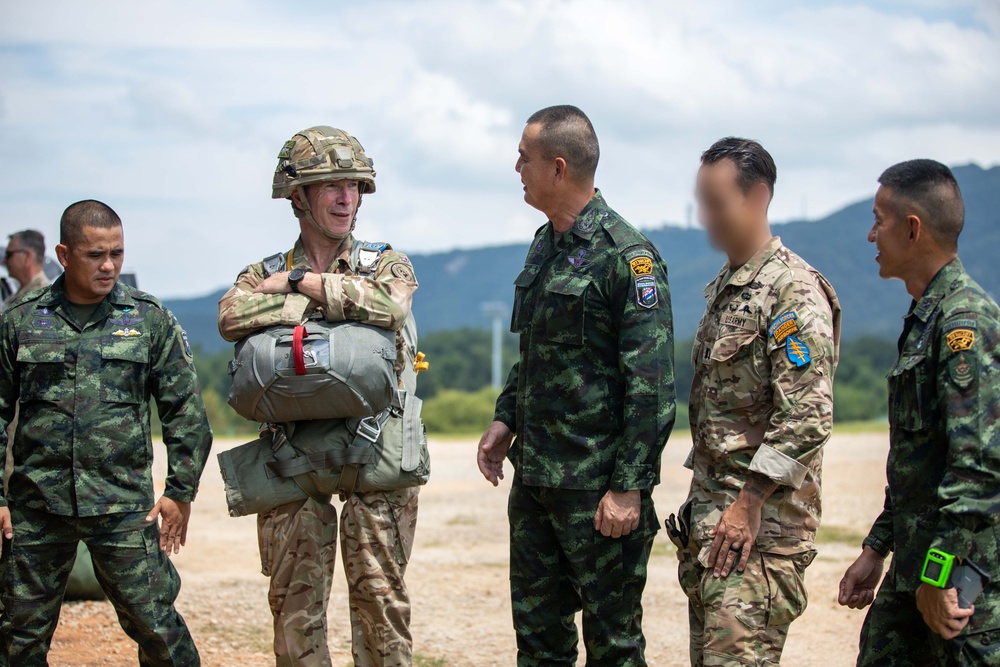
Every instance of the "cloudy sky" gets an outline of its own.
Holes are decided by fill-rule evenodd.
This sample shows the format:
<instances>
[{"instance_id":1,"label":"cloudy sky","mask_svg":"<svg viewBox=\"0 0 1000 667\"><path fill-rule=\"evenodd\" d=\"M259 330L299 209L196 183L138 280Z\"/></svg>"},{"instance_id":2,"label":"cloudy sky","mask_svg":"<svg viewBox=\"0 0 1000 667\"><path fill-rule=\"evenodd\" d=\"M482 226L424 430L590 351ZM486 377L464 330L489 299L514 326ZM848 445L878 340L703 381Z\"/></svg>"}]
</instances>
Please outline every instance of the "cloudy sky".
<instances>
[{"instance_id":1,"label":"cloudy sky","mask_svg":"<svg viewBox=\"0 0 1000 667\"><path fill-rule=\"evenodd\" d=\"M686 222L699 152L723 134L757 137L773 152L780 172L773 219L816 218L871 193L881 168L912 156L988 166L1000 163L1000 0L889 0L858 2L615 0L432 0L345 2L62 0L0 0L0 234L32 226L54 235L61 209L80 198L101 198L126 220L127 267L140 272L140 286L161 296L198 295L227 284L244 264L290 246L297 229L286 202L270 200L270 182L279 148L297 130L316 124L333 124L357 135L375 161L380 190L366 199L359 218L361 237L417 252L526 240L545 219L523 203L514 167L517 141L527 114L553 103L577 103L592 117L603 147L598 183L613 206L639 227Z\"/></svg>"}]
</instances>

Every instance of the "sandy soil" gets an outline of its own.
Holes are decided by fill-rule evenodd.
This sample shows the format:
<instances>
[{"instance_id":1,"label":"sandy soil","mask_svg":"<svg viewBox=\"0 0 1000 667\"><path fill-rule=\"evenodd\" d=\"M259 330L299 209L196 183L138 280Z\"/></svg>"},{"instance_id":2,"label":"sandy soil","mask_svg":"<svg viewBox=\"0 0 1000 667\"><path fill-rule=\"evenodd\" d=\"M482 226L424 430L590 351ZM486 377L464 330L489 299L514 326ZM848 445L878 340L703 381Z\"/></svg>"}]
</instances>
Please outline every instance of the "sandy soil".
<instances>
[{"instance_id":1,"label":"sandy soil","mask_svg":"<svg viewBox=\"0 0 1000 667\"><path fill-rule=\"evenodd\" d=\"M433 440L432 446L433 472L430 484L422 490L417 539L407 578L413 598L413 630L418 667L514 666L514 637L510 620L507 581L506 488L493 489L480 476L474 463L474 440ZM193 631L206 667L265 667L272 664L270 618L266 601L266 579L259 574L254 518L233 519L227 515L220 475L213 456L195 504L187 548L174 559L185 583L177 605ZM841 608L835 602L837 582L859 550L859 543L882 504L887 437L883 434L836 435L826 449L825 512L819 556L808 572L810 608L793 626L783 663L790 666L835 667L853 665L862 614ZM67 603L54 640L49 662L55 667L122 667L136 664L135 648L118 626L109 603ZM649 664L658 667L687 665L686 601L676 582L676 562L672 546L661 530L654 550L644 602ZM664 481L654 496L661 517L676 509L685 497L690 474L680 466L690 442L677 436L671 440L664 458ZM330 642L334 666L351 666L346 591L342 576L337 577L329 612ZM217 451L239 443L224 440L216 444Z\"/></svg>"}]
</instances>

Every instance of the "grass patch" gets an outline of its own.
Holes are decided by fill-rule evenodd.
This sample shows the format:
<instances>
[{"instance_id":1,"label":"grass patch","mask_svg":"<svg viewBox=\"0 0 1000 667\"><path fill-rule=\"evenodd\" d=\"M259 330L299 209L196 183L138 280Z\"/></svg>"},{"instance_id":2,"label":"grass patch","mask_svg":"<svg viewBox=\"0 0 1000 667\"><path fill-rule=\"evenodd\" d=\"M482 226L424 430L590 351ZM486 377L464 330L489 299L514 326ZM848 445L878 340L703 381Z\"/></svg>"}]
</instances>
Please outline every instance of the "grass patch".
<instances>
[{"instance_id":1,"label":"grass patch","mask_svg":"<svg viewBox=\"0 0 1000 667\"><path fill-rule=\"evenodd\" d=\"M659 540L661 541L655 541L652 547L650 556L653 557L673 556L676 552L676 548L672 542Z\"/></svg>"},{"instance_id":2,"label":"grass patch","mask_svg":"<svg viewBox=\"0 0 1000 667\"><path fill-rule=\"evenodd\" d=\"M414 667L447 667L447 663L445 659L441 658L433 658L424 656L420 654L415 654L413 657L413 661Z\"/></svg>"},{"instance_id":3,"label":"grass patch","mask_svg":"<svg viewBox=\"0 0 1000 667\"><path fill-rule=\"evenodd\" d=\"M867 532L863 533L851 528L833 525L822 525L817 533L816 542L820 544L830 544L834 543L860 546L867 535Z\"/></svg>"},{"instance_id":4,"label":"grass patch","mask_svg":"<svg viewBox=\"0 0 1000 667\"><path fill-rule=\"evenodd\" d=\"M451 518L446 521L446 525L451 526L474 526L479 524L479 520L474 515L460 514Z\"/></svg>"},{"instance_id":5,"label":"grass patch","mask_svg":"<svg viewBox=\"0 0 1000 667\"><path fill-rule=\"evenodd\" d=\"M834 434L852 434L875 433L887 433L889 429L889 425L887 420L871 420L867 421L834 422Z\"/></svg>"}]
</instances>

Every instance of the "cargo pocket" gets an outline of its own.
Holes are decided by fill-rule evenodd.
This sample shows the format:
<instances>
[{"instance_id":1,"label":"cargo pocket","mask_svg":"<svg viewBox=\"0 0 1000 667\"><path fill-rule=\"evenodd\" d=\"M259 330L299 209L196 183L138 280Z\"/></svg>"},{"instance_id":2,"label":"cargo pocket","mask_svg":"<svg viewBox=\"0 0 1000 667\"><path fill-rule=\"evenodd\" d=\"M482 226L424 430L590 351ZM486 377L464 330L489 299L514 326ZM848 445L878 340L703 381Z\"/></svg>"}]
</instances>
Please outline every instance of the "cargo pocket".
<instances>
[{"instance_id":1,"label":"cargo pocket","mask_svg":"<svg viewBox=\"0 0 1000 667\"><path fill-rule=\"evenodd\" d=\"M146 366L149 360L148 340L144 337L137 340L102 341L102 360L100 397L102 402L136 404L143 402L145 395Z\"/></svg>"},{"instance_id":2,"label":"cargo pocket","mask_svg":"<svg viewBox=\"0 0 1000 667\"><path fill-rule=\"evenodd\" d=\"M543 319L544 333L545 339L552 343L579 346L584 344L585 335L587 291L591 283L590 277L573 274L554 277L545 287L545 297L538 305L541 309L540 315Z\"/></svg>"},{"instance_id":3,"label":"cargo pocket","mask_svg":"<svg viewBox=\"0 0 1000 667\"><path fill-rule=\"evenodd\" d=\"M397 539L389 541L396 543L394 550L397 562L401 567L407 564L411 556L415 535L419 498L419 489L415 487L396 491L385 492L384 496L391 513Z\"/></svg>"},{"instance_id":4,"label":"cargo pocket","mask_svg":"<svg viewBox=\"0 0 1000 667\"><path fill-rule=\"evenodd\" d=\"M35 341L27 340L20 343L16 357L20 372L19 397L21 401L56 401L65 390L61 388L65 373L66 341Z\"/></svg>"},{"instance_id":5,"label":"cargo pocket","mask_svg":"<svg viewBox=\"0 0 1000 667\"><path fill-rule=\"evenodd\" d=\"M721 407L733 409L750 407L758 401L763 391L763 384L758 366L758 342L762 340L756 331L740 331L719 337L711 346L710 357L712 365L712 383L719 394L717 400Z\"/></svg>"},{"instance_id":6,"label":"cargo pocket","mask_svg":"<svg viewBox=\"0 0 1000 667\"><path fill-rule=\"evenodd\" d=\"M814 560L816 554L815 550L787 556L765 553L761 555L764 566L764 573L767 579L768 602L767 627L775 628L786 627L803 614L807 605L807 593L804 581L805 568Z\"/></svg>"}]
</instances>

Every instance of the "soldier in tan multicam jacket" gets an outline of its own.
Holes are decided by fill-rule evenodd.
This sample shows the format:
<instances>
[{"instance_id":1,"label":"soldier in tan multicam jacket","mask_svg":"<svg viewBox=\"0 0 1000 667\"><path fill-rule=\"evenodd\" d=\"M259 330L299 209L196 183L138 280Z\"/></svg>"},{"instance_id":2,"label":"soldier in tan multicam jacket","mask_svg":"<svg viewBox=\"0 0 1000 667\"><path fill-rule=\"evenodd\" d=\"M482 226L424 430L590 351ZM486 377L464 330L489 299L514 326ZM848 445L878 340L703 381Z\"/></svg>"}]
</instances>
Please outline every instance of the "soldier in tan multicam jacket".
<instances>
[{"instance_id":1,"label":"soldier in tan multicam jacket","mask_svg":"<svg viewBox=\"0 0 1000 667\"><path fill-rule=\"evenodd\" d=\"M362 194L375 192L374 171L358 140L338 129L322 126L303 130L283 145L274 179L273 198L290 198L302 233L291 251L245 268L219 304L219 329L225 340L236 341L262 328L277 325L298 325L317 313L329 321L355 320L395 331L400 355L405 351L401 331L410 313L411 296L418 286L408 257L383 244L373 244L363 276L352 266L353 229ZM350 494L345 500L340 518L340 542L348 586L354 664L358 667L409 666L412 661L409 598L404 576L415 533L418 491L416 487L394 491ZM336 554L337 512L333 505L310 498L258 515L258 535L263 575L270 577L269 601L274 621L276 667L331 667L327 636L327 613Z\"/></svg>"},{"instance_id":2,"label":"soldier in tan multicam jacket","mask_svg":"<svg viewBox=\"0 0 1000 667\"><path fill-rule=\"evenodd\" d=\"M689 403L693 447L686 465L693 470L692 489L679 519L667 527L678 547L680 581L690 600L691 656L692 665L778 664L789 626L806 608L804 572L815 556L814 541L820 518L820 474L823 446L832 432L832 383L839 350L840 306L829 282L771 235L766 216L777 171L770 156L757 142L730 138L719 141L703 155L698 181L699 211L713 244L727 253L729 261L705 291L707 308L699 326L693 350L695 374Z\"/></svg>"}]
</instances>

